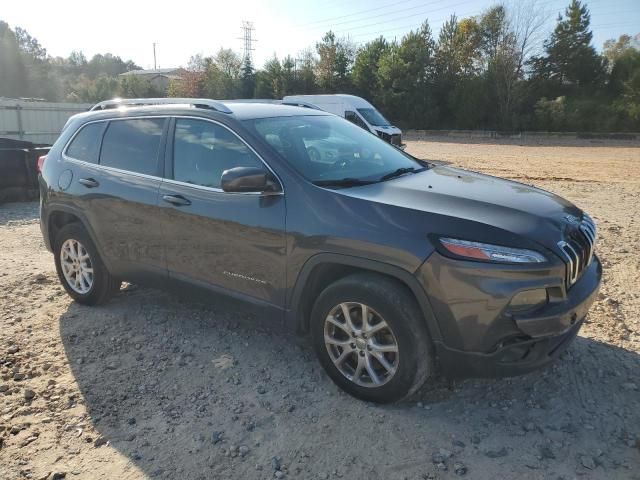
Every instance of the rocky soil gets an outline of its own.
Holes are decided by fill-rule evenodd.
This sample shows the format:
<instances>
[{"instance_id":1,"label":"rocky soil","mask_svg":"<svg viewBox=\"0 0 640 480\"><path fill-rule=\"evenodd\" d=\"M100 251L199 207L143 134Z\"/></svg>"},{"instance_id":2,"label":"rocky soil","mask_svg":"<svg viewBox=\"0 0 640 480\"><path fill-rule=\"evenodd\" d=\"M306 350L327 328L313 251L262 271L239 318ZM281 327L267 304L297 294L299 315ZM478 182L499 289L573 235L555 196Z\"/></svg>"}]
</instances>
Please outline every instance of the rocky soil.
<instances>
[{"instance_id":1,"label":"rocky soil","mask_svg":"<svg viewBox=\"0 0 640 480\"><path fill-rule=\"evenodd\" d=\"M43 247L35 203L0 205L0 479L109 479L113 478L244 479L298 478L303 479L454 479L640 479L640 226L637 216L640 205L640 148L585 142L561 146L411 141L408 150L419 156L532 183L565 196L590 212L599 225L598 252L606 266L602 292L575 344L548 370L510 379L444 382L401 405L379 406L362 403L340 392L319 368L308 342L262 322L261 312L223 298L204 303L145 288L127 288L104 307L86 308L71 302L56 279L52 257Z\"/></svg>"}]
</instances>

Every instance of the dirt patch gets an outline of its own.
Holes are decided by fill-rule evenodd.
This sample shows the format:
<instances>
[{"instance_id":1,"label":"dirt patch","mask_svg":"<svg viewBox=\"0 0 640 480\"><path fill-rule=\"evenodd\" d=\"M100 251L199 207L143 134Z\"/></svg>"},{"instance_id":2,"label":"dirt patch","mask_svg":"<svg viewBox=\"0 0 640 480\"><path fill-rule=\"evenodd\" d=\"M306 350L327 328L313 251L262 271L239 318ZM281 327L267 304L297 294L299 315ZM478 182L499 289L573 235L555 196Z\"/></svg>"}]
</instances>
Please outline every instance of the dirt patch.
<instances>
[{"instance_id":1,"label":"dirt patch","mask_svg":"<svg viewBox=\"0 0 640 480\"><path fill-rule=\"evenodd\" d=\"M357 401L339 391L320 369L307 341L264 324L260 312L223 298L206 305L145 288L125 290L106 306L91 309L72 303L57 282L51 255L44 249L37 221L37 203L0 205L0 478L182 478L234 478L250 479L295 478L440 479L466 477L475 479L640 478L640 287L640 228L636 216L640 202L640 148L524 147L511 145L409 142L410 153L484 172L526 181L565 196L590 212L599 224L598 251L606 270L601 294L575 344L559 361L544 371L513 379L475 380L439 386L408 403L381 407Z\"/></svg>"}]
</instances>

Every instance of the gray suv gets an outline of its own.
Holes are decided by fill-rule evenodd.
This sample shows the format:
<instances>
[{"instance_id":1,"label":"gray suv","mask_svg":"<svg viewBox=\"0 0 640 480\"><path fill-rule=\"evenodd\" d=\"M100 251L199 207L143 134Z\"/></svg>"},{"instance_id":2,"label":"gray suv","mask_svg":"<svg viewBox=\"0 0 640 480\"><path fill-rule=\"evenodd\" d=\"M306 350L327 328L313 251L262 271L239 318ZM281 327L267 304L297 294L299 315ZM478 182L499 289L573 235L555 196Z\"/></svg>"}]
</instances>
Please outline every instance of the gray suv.
<instances>
[{"instance_id":1,"label":"gray suv","mask_svg":"<svg viewBox=\"0 0 640 480\"><path fill-rule=\"evenodd\" d=\"M40 176L42 233L64 288L79 304L102 304L118 291L122 281L165 287L182 284L228 294L261 306L266 316L308 335L326 372L342 389L363 400L389 402L405 398L441 372L450 377L512 375L543 367L559 355L576 336L599 288L603 268L594 252L597 231L593 220L573 204L548 192L522 184L419 160L340 118L321 111L282 105L251 103L225 103L204 99L149 99L104 102L70 120L44 162ZM329 157L309 153L319 145L333 154Z\"/></svg>"}]
</instances>

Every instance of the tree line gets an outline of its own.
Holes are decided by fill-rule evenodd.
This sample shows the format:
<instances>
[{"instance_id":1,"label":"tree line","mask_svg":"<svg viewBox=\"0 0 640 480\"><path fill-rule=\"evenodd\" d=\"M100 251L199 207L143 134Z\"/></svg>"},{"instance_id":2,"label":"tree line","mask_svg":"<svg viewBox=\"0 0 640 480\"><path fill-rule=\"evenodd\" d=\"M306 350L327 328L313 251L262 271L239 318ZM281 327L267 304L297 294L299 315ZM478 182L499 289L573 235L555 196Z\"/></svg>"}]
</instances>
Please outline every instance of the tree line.
<instances>
[{"instance_id":1,"label":"tree line","mask_svg":"<svg viewBox=\"0 0 640 480\"><path fill-rule=\"evenodd\" d=\"M425 129L487 129L505 131L537 130L544 131L640 131L640 53L636 41L627 35L606 42L601 54L593 47L590 14L586 4L573 0L557 19L554 31L544 40L542 49L536 48L545 20L534 0L490 7L478 16L460 19L453 14L435 37L426 19L421 27L392 42L381 37L359 46L347 38L339 38L329 30L314 47L305 49L297 58L273 56L259 69L230 49L222 48L212 56L193 55L182 79L171 83L166 91L160 91L147 81L135 76L117 77L120 73L139 68L134 63L109 54L95 56L88 61L81 52L73 52L68 58L50 57L36 39L20 28L13 30L0 21L0 95L37 97L52 100L95 102L116 96L133 97L157 96L278 99L290 94L351 93L364 97L379 108L390 120L402 127Z\"/></svg>"}]
</instances>

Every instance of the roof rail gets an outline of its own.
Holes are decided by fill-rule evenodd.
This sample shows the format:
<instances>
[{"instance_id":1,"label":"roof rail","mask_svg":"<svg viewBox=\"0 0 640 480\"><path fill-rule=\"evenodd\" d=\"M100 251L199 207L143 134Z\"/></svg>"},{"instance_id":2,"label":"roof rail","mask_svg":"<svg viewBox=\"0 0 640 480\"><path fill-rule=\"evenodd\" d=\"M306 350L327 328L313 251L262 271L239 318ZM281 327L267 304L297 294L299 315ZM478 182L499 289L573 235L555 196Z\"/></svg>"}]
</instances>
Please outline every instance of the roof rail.
<instances>
[{"instance_id":1,"label":"roof rail","mask_svg":"<svg viewBox=\"0 0 640 480\"><path fill-rule=\"evenodd\" d=\"M301 100L284 100L283 98L282 104L285 105L291 106L295 106L312 109L317 110L322 110L321 108L314 104Z\"/></svg>"},{"instance_id":2,"label":"roof rail","mask_svg":"<svg viewBox=\"0 0 640 480\"><path fill-rule=\"evenodd\" d=\"M210 99L188 98L146 98L124 99L115 98L117 99L102 101L93 106L89 111L103 110L117 108L123 106L139 106L152 105L175 104L182 104L191 105L196 108L211 109L223 113L231 114L233 112L221 102Z\"/></svg>"}]
</instances>

